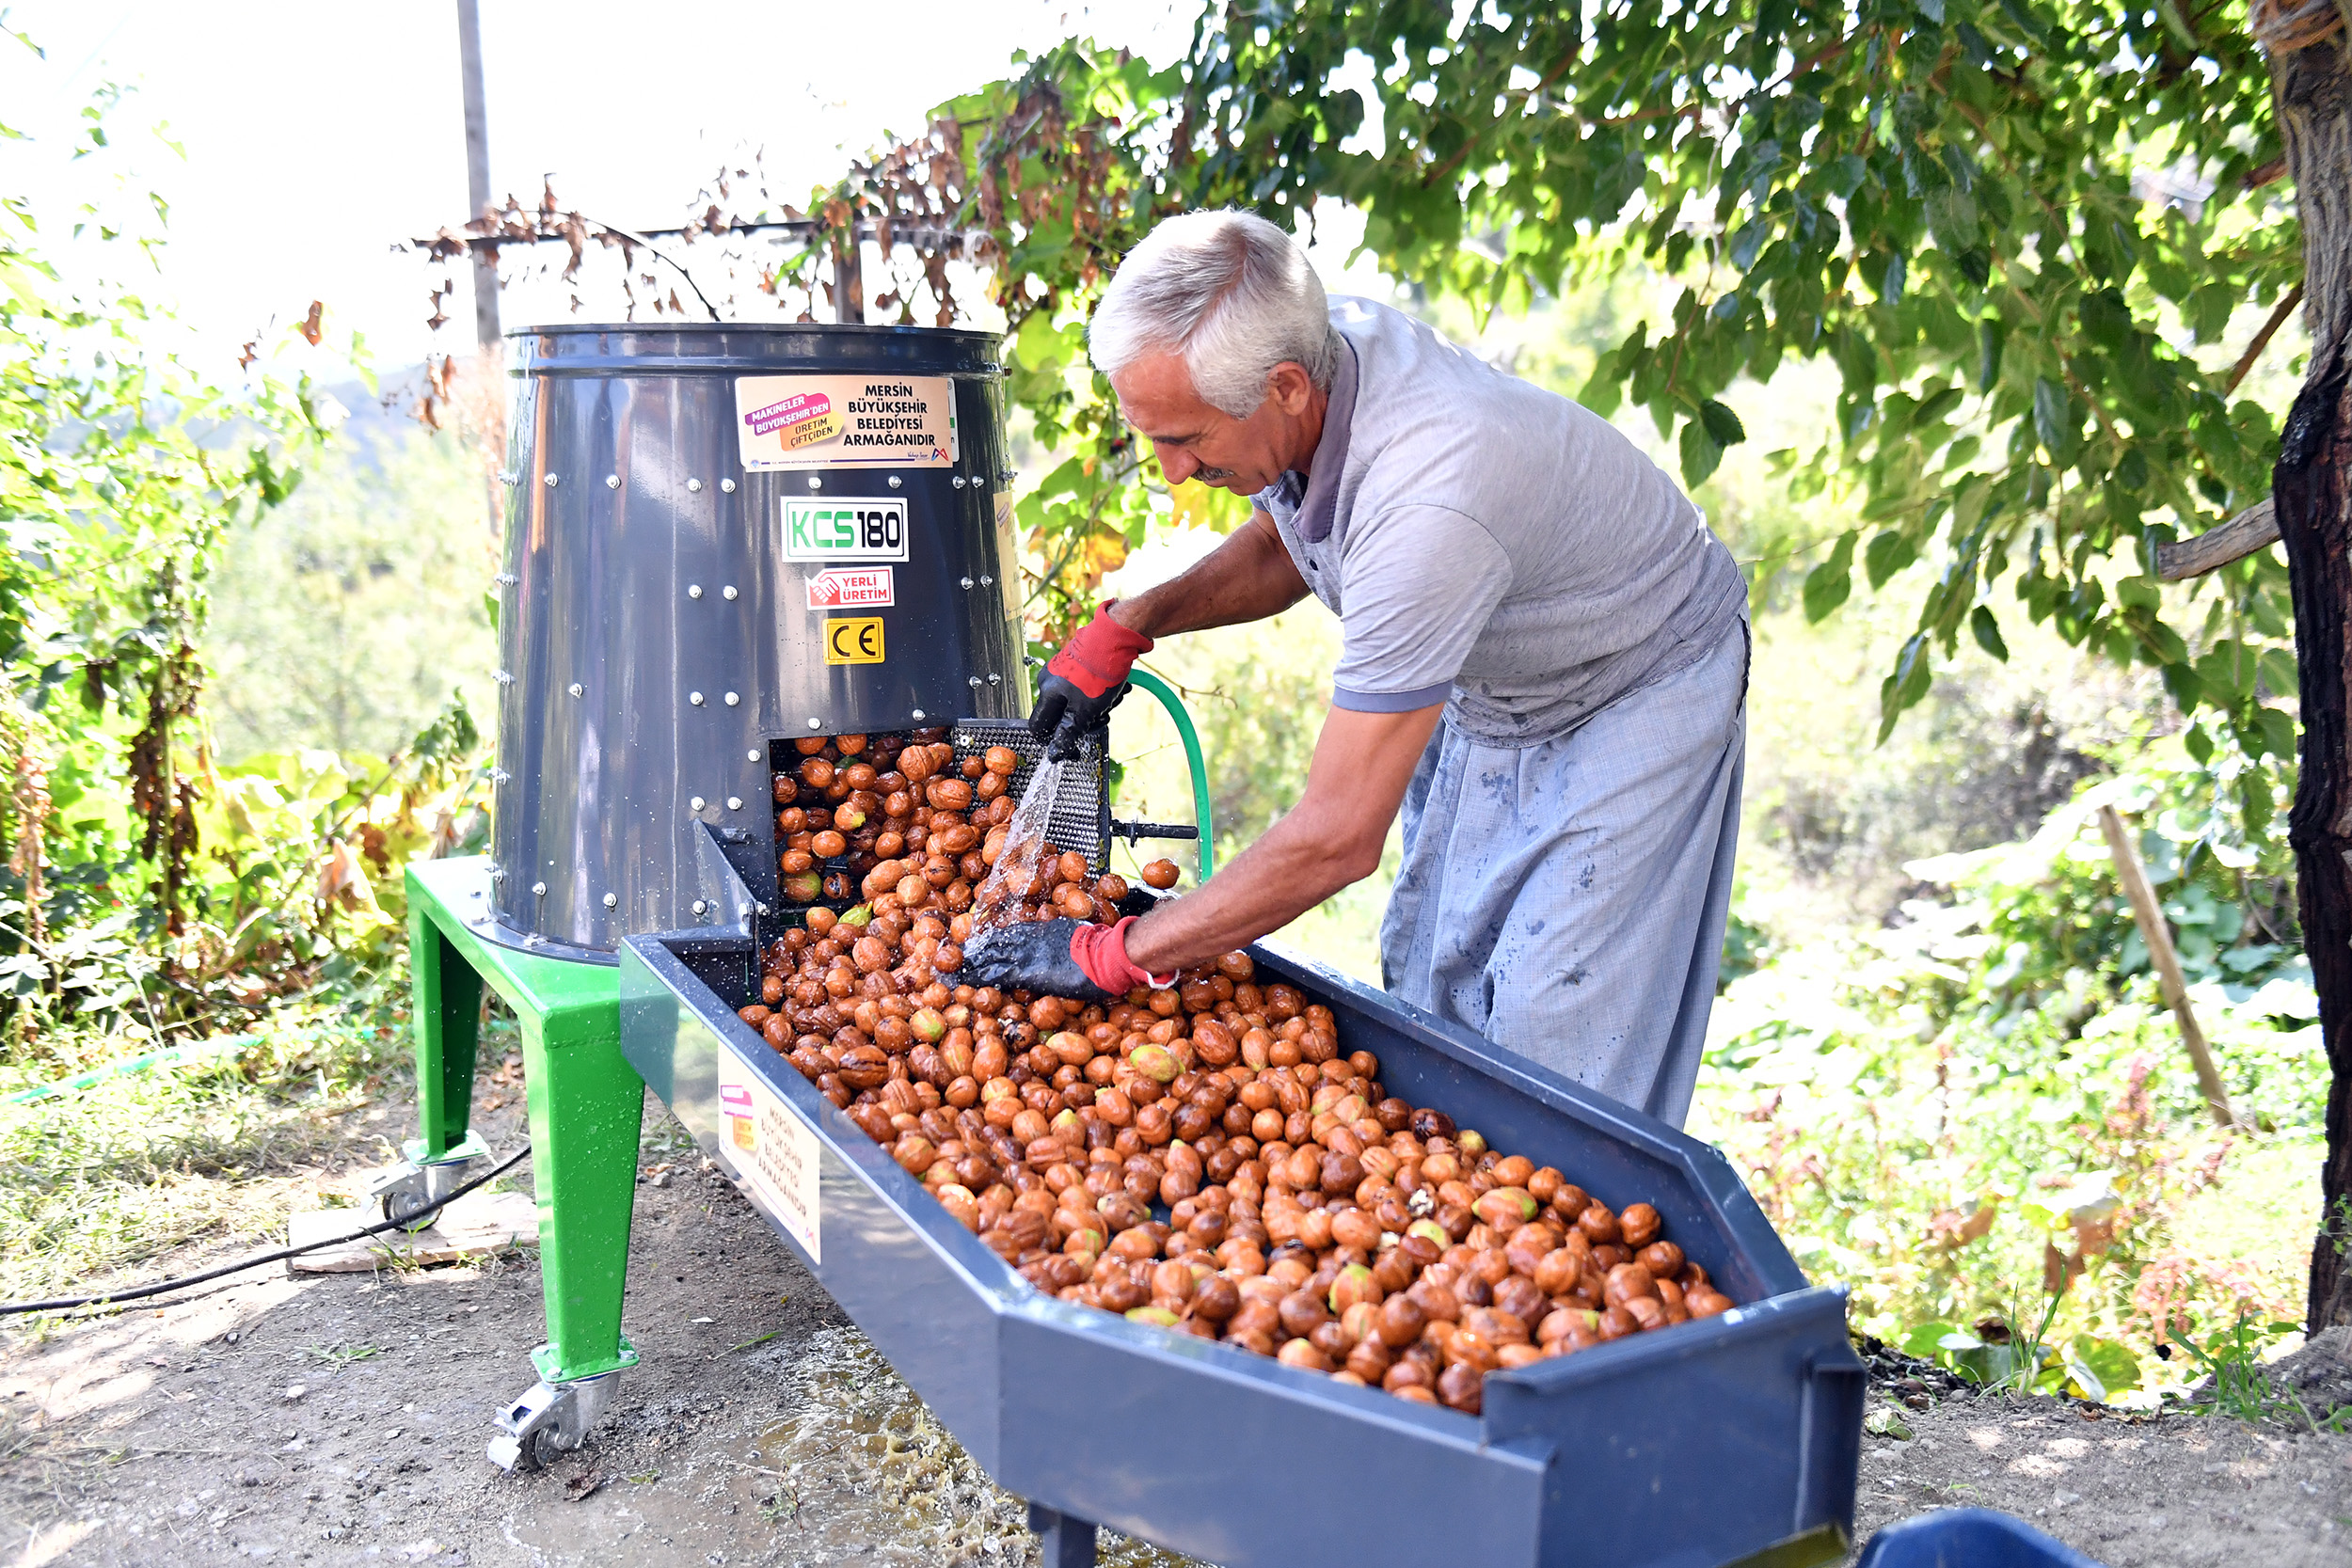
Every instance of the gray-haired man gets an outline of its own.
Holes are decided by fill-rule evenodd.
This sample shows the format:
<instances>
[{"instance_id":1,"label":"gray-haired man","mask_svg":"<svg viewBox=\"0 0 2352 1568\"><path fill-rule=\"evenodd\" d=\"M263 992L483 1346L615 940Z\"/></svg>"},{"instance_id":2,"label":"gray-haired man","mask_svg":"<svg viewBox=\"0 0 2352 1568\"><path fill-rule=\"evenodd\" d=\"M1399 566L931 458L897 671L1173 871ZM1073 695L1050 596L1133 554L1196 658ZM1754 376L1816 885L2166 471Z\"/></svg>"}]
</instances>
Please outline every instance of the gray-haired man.
<instances>
[{"instance_id":1,"label":"gray-haired man","mask_svg":"<svg viewBox=\"0 0 2352 1568\"><path fill-rule=\"evenodd\" d=\"M1056 921L990 932L968 946L971 979L1061 994L1122 993L1262 937L1376 868L1390 822L1404 810L1404 863L1381 931L1387 989L1590 1086L1677 1124L1687 1113L1713 991L1731 884L1744 740L1745 592L1738 568L1679 487L1606 422L1571 402L1501 372L1388 307L1327 295L1296 245L1276 227L1248 214L1203 212L1163 222L1127 259L1095 315L1090 352L1173 483L1192 478L1256 499L1251 521L1180 578L1103 610L1049 665L1032 725L1045 735L1099 722L1153 638L1266 617L1314 593L1343 622L1343 651L1303 799L1198 892L1113 928Z\"/></svg>"}]
</instances>

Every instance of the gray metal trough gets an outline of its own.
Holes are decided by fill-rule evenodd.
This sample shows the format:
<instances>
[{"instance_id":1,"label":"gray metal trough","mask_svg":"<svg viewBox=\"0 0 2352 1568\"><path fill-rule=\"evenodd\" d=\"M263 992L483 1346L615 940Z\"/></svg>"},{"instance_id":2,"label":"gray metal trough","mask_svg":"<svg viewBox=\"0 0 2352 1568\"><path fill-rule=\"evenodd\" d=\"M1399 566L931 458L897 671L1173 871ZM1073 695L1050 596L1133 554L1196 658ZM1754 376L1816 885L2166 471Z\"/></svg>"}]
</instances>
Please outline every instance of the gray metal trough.
<instances>
[{"instance_id":1,"label":"gray metal trough","mask_svg":"<svg viewBox=\"0 0 2352 1568\"><path fill-rule=\"evenodd\" d=\"M1853 1510L1866 1373L1848 1342L1842 1290L1809 1286L1724 1155L1703 1144L1337 974L1265 946L1250 949L1259 966L1332 1006L1346 1048L1376 1053L1389 1092L1444 1110L1499 1148L1555 1166L1611 1206L1651 1201L1672 1237L1741 1306L1724 1315L1487 1376L1480 1417L1409 1402L1247 1353L1054 1299L1032 1289L734 1015L757 990L751 940L706 930L628 937L620 950L623 1053L709 1154L724 1165L848 1314L992 1478L1029 1501L1050 1568L1092 1561L1096 1525L1232 1568L1461 1560L1494 1568L1711 1568L1729 1563L1809 1564L1843 1556ZM761 1120L765 1168L743 1153L731 1117Z\"/></svg>"}]
</instances>

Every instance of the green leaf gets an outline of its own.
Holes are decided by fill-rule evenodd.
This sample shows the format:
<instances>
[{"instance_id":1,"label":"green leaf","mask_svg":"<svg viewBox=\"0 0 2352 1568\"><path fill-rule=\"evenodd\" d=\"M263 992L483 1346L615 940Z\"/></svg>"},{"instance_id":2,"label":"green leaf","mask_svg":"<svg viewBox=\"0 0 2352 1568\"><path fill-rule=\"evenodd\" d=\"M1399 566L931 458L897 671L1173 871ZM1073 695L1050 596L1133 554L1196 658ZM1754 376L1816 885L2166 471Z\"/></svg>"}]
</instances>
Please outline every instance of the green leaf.
<instances>
[{"instance_id":1,"label":"green leaf","mask_svg":"<svg viewBox=\"0 0 2352 1568\"><path fill-rule=\"evenodd\" d=\"M2071 407L2071 396L2065 387L2045 377L2037 377L2033 397L2033 420L2036 436L2042 446L2055 456L2061 457L2071 450L2075 434L2075 423Z\"/></svg>"},{"instance_id":2,"label":"green leaf","mask_svg":"<svg viewBox=\"0 0 2352 1568\"><path fill-rule=\"evenodd\" d=\"M1708 434L1719 448L1725 448L1741 443L1746 439L1746 433L1737 414L1728 405L1709 398L1701 404L1700 418Z\"/></svg>"},{"instance_id":3,"label":"green leaf","mask_svg":"<svg viewBox=\"0 0 2352 1568\"><path fill-rule=\"evenodd\" d=\"M1973 638L1980 648L1999 661L2008 662L2009 653L1998 627L1995 617L1990 607L1980 603L1974 608L1970 616L1970 627Z\"/></svg>"},{"instance_id":4,"label":"green leaf","mask_svg":"<svg viewBox=\"0 0 2352 1568\"><path fill-rule=\"evenodd\" d=\"M1808 573L1803 587L1803 605L1808 623L1819 623L1845 602L1851 592L1851 569L1856 535L1850 532L1839 538L1830 557Z\"/></svg>"},{"instance_id":5,"label":"green leaf","mask_svg":"<svg viewBox=\"0 0 2352 1568\"><path fill-rule=\"evenodd\" d=\"M1865 552L1866 574L1872 590L1880 588L1894 575L1915 561L1917 552L1915 544L1899 531L1888 530L1874 535Z\"/></svg>"},{"instance_id":6,"label":"green leaf","mask_svg":"<svg viewBox=\"0 0 2352 1568\"><path fill-rule=\"evenodd\" d=\"M1695 489L1716 471L1722 458L1723 449L1710 433L1704 419L1691 419L1683 424L1678 442L1680 465L1687 488Z\"/></svg>"}]
</instances>

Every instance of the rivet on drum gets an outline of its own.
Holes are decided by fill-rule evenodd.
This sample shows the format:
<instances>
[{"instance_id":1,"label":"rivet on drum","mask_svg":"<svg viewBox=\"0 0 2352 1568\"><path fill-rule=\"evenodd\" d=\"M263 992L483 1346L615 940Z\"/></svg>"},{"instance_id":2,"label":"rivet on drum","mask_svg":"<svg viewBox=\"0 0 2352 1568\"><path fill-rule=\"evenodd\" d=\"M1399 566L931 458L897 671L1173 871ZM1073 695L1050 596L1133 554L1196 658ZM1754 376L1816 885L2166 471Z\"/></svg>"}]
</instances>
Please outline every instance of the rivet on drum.
<instances>
[{"instance_id":1,"label":"rivet on drum","mask_svg":"<svg viewBox=\"0 0 2352 1568\"><path fill-rule=\"evenodd\" d=\"M690 798L690 809L696 812L703 810L706 804L705 798L698 796Z\"/></svg>"},{"instance_id":2,"label":"rivet on drum","mask_svg":"<svg viewBox=\"0 0 2352 1568\"><path fill-rule=\"evenodd\" d=\"M698 915L706 914L707 908L707 901L697 898L691 906L692 912Z\"/></svg>"},{"instance_id":3,"label":"rivet on drum","mask_svg":"<svg viewBox=\"0 0 2352 1568\"><path fill-rule=\"evenodd\" d=\"M703 482L698 478L690 477L686 486L690 493L699 493L703 488Z\"/></svg>"},{"instance_id":4,"label":"rivet on drum","mask_svg":"<svg viewBox=\"0 0 2352 1568\"><path fill-rule=\"evenodd\" d=\"M891 474L887 480L888 487L894 490L900 488L902 484L901 477L897 474Z\"/></svg>"},{"instance_id":5,"label":"rivet on drum","mask_svg":"<svg viewBox=\"0 0 2352 1568\"><path fill-rule=\"evenodd\" d=\"M808 490L815 491L821 489L821 479L819 475L812 474L808 477L807 483Z\"/></svg>"},{"instance_id":6,"label":"rivet on drum","mask_svg":"<svg viewBox=\"0 0 2352 1568\"><path fill-rule=\"evenodd\" d=\"M731 811L739 811L742 807L742 801L739 797L730 796L726 800L727 809Z\"/></svg>"},{"instance_id":7,"label":"rivet on drum","mask_svg":"<svg viewBox=\"0 0 2352 1568\"><path fill-rule=\"evenodd\" d=\"M608 489L617 490L621 482L616 474L607 474L605 481Z\"/></svg>"},{"instance_id":8,"label":"rivet on drum","mask_svg":"<svg viewBox=\"0 0 2352 1568\"><path fill-rule=\"evenodd\" d=\"M581 683L575 682L570 684L567 689L570 695L577 699L584 695L584 689Z\"/></svg>"},{"instance_id":9,"label":"rivet on drum","mask_svg":"<svg viewBox=\"0 0 2352 1568\"><path fill-rule=\"evenodd\" d=\"M691 691L689 699L691 705L704 705L706 700L703 693L696 691Z\"/></svg>"},{"instance_id":10,"label":"rivet on drum","mask_svg":"<svg viewBox=\"0 0 2352 1568\"><path fill-rule=\"evenodd\" d=\"M731 478L722 479L721 487L723 493L733 494L737 488L736 482Z\"/></svg>"},{"instance_id":11,"label":"rivet on drum","mask_svg":"<svg viewBox=\"0 0 2352 1568\"><path fill-rule=\"evenodd\" d=\"M732 707L739 705L739 694L730 691L725 693L723 699L725 705Z\"/></svg>"},{"instance_id":12,"label":"rivet on drum","mask_svg":"<svg viewBox=\"0 0 2352 1568\"><path fill-rule=\"evenodd\" d=\"M603 895L602 902L604 907L608 910L616 909L618 900L616 895L608 893Z\"/></svg>"},{"instance_id":13,"label":"rivet on drum","mask_svg":"<svg viewBox=\"0 0 2352 1568\"><path fill-rule=\"evenodd\" d=\"M722 593L723 599L732 602L739 597L739 590L733 585L727 585L723 588Z\"/></svg>"},{"instance_id":14,"label":"rivet on drum","mask_svg":"<svg viewBox=\"0 0 2352 1568\"><path fill-rule=\"evenodd\" d=\"M555 487L559 482L559 476L551 472L544 476L543 483L548 487Z\"/></svg>"},{"instance_id":15,"label":"rivet on drum","mask_svg":"<svg viewBox=\"0 0 2352 1568\"><path fill-rule=\"evenodd\" d=\"M700 584L691 584L686 592L691 599L699 600L703 595L704 591Z\"/></svg>"}]
</instances>

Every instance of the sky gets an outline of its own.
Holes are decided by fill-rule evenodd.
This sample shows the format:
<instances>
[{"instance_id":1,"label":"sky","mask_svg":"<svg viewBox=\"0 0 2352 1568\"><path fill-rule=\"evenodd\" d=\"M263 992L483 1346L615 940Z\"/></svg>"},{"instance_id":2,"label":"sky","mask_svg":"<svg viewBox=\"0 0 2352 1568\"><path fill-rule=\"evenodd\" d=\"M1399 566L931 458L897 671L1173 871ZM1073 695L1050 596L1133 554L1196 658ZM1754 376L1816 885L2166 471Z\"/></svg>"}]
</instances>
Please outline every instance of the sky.
<instances>
[{"instance_id":1,"label":"sky","mask_svg":"<svg viewBox=\"0 0 2352 1568\"><path fill-rule=\"evenodd\" d=\"M0 192L27 198L45 216L45 244L65 250L64 222L117 178L134 197L152 188L171 204L160 293L174 302L206 356L229 355L262 328L281 332L324 299L330 327L361 331L379 368L414 363L430 350L471 347L471 308L465 268L441 334L425 331L430 269L394 245L468 216L454 0L289 5L221 0L201 7L140 0L34 0L7 7L5 23L43 48L45 60L0 37L0 119L27 138L0 144ZM891 132L915 132L933 104L1009 71L1011 55L1080 32L1164 62L1183 52L1197 8L1166 0L899 0L891 6L765 7L683 2L659 8L480 0L493 187L532 203L547 174L566 204L614 225L643 229L678 223L698 186L748 148L765 149L773 190L797 196ZM109 82L135 89L112 116L113 145L106 156L69 163L74 124L92 93ZM569 293L509 289L505 325L564 314ZM162 120L184 157L146 132Z\"/></svg>"}]
</instances>

